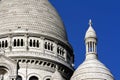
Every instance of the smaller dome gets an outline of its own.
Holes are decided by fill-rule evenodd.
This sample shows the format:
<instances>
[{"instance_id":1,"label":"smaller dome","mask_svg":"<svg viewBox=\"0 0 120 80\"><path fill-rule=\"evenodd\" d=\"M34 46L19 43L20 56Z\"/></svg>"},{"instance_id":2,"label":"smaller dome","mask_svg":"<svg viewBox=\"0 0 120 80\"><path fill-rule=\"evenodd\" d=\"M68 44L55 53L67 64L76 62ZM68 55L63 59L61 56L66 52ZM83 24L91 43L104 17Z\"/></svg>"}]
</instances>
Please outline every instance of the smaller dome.
<instances>
[{"instance_id":1,"label":"smaller dome","mask_svg":"<svg viewBox=\"0 0 120 80\"><path fill-rule=\"evenodd\" d=\"M92 26L92 22L93 21L89 20L89 27L86 33L85 38L85 39L90 38L97 38L96 33Z\"/></svg>"},{"instance_id":2,"label":"smaller dome","mask_svg":"<svg viewBox=\"0 0 120 80\"><path fill-rule=\"evenodd\" d=\"M92 60L85 60L77 69L74 73L71 79L72 80L114 80L112 75L108 69L103 65L105 64L102 64L99 60L95 59L90 59Z\"/></svg>"},{"instance_id":3,"label":"smaller dome","mask_svg":"<svg viewBox=\"0 0 120 80\"><path fill-rule=\"evenodd\" d=\"M59 73L57 69L56 70L53 74L51 78L53 79L51 80L64 80L60 73Z\"/></svg>"},{"instance_id":4,"label":"smaller dome","mask_svg":"<svg viewBox=\"0 0 120 80\"><path fill-rule=\"evenodd\" d=\"M95 38L89 41L88 39L88 43L86 45L86 58L84 62L78 67L71 78L71 80L114 80L113 76L107 67L105 67L105 65L100 62L97 57L96 46L98 45L95 45L96 41L96 34L94 30L91 25L92 23L90 19L89 24L89 28L86 33L85 39L91 38Z\"/></svg>"}]
</instances>

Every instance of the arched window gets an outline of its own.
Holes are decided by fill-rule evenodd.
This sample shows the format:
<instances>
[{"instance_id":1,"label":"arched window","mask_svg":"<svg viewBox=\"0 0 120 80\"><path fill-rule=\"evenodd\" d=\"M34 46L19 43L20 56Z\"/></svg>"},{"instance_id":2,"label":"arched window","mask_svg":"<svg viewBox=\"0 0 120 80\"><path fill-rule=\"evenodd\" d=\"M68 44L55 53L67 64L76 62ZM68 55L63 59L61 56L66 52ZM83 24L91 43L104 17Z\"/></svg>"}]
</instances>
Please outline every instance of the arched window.
<instances>
[{"instance_id":1,"label":"arched window","mask_svg":"<svg viewBox=\"0 0 120 80\"><path fill-rule=\"evenodd\" d=\"M50 80L50 78L45 79L48 80Z\"/></svg>"},{"instance_id":2,"label":"arched window","mask_svg":"<svg viewBox=\"0 0 120 80\"><path fill-rule=\"evenodd\" d=\"M15 38L13 44L14 42L14 46L16 46L16 40Z\"/></svg>"},{"instance_id":3,"label":"arched window","mask_svg":"<svg viewBox=\"0 0 120 80\"><path fill-rule=\"evenodd\" d=\"M39 40L37 40L37 47L39 47Z\"/></svg>"},{"instance_id":4,"label":"arched window","mask_svg":"<svg viewBox=\"0 0 120 80\"><path fill-rule=\"evenodd\" d=\"M17 46L20 46L20 40L18 38L17 42Z\"/></svg>"},{"instance_id":5,"label":"arched window","mask_svg":"<svg viewBox=\"0 0 120 80\"><path fill-rule=\"evenodd\" d=\"M92 50L92 42L90 42L89 52L92 52L93 48Z\"/></svg>"},{"instance_id":6,"label":"arched window","mask_svg":"<svg viewBox=\"0 0 120 80\"><path fill-rule=\"evenodd\" d=\"M44 45L44 47L46 50L53 51L54 47L53 43L52 42L48 42L46 41Z\"/></svg>"},{"instance_id":7,"label":"arched window","mask_svg":"<svg viewBox=\"0 0 120 80\"><path fill-rule=\"evenodd\" d=\"M4 41L2 41L2 47L4 47Z\"/></svg>"},{"instance_id":8,"label":"arched window","mask_svg":"<svg viewBox=\"0 0 120 80\"><path fill-rule=\"evenodd\" d=\"M57 48L57 52L58 54L60 50L58 46Z\"/></svg>"},{"instance_id":9,"label":"arched window","mask_svg":"<svg viewBox=\"0 0 120 80\"><path fill-rule=\"evenodd\" d=\"M0 42L0 49L1 47L1 40Z\"/></svg>"},{"instance_id":10,"label":"arched window","mask_svg":"<svg viewBox=\"0 0 120 80\"><path fill-rule=\"evenodd\" d=\"M30 47L34 47L39 48L40 44L39 46L40 43L39 40L35 39L34 40L32 39L29 40L29 45Z\"/></svg>"},{"instance_id":11,"label":"arched window","mask_svg":"<svg viewBox=\"0 0 120 80\"><path fill-rule=\"evenodd\" d=\"M8 43L6 39L5 42L5 48L8 47Z\"/></svg>"},{"instance_id":12,"label":"arched window","mask_svg":"<svg viewBox=\"0 0 120 80\"><path fill-rule=\"evenodd\" d=\"M36 43L34 39L33 41L33 47L37 46L36 45Z\"/></svg>"},{"instance_id":13,"label":"arched window","mask_svg":"<svg viewBox=\"0 0 120 80\"><path fill-rule=\"evenodd\" d=\"M64 49L62 49L62 56L64 56Z\"/></svg>"},{"instance_id":14,"label":"arched window","mask_svg":"<svg viewBox=\"0 0 120 80\"><path fill-rule=\"evenodd\" d=\"M21 46L25 45L24 44L23 39L21 39Z\"/></svg>"},{"instance_id":15,"label":"arched window","mask_svg":"<svg viewBox=\"0 0 120 80\"><path fill-rule=\"evenodd\" d=\"M30 47L32 47L32 40L31 38L29 43Z\"/></svg>"},{"instance_id":16,"label":"arched window","mask_svg":"<svg viewBox=\"0 0 120 80\"><path fill-rule=\"evenodd\" d=\"M22 80L22 77L18 75L17 80Z\"/></svg>"},{"instance_id":17,"label":"arched window","mask_svg":"<svg viewBox=\"0 0 120 80\"><path fill-rule=\"evenodd\" d=\"M47 49L47 42L45 42L45 46L44 44L45 49Z\"/></svg>"},{"instance_id":18,"label":"arched window","mask_svg":"<svg viewBox=\"0 0 120 80\"><path fill-rule=\"evenodd\" d=\"M4 75L8 74L8 71L7 70L9 69L3 66L0 66L0 80L7 80L6 76Z\"/></svg>"},{"instance_id":19,"label":"arched window","mask_svg":"<svg viewBox=\"0 0 120 80\"><path fill-rule=\"evenodd\" d=\"M50 50L50 43L48 43L48 50Z\"/></svg>"},{"instance_id":20,"label":"arched window","mask_svg":"<svg viewBox=\"0 0 120 80\"><path fill-rule=\"evenodd\" d=\"M88 53L89 51L89 45L90 45L88 41L87 45L88 43L88 48L87 46L88 49Z\"/></svg>"},{"instance_id":21,"label":"arched window","mask_svg":"<svg viewBox=\"0 0 120 80\"><path fill-rule=\"evenodd\" d=\"M92 42L89 42L88 45L88 52L92 52Z\"/></svg>"},{"instance_id":22,"label":"arched window","mask_svg":"<svg viewBox=\"0 0 120 80\"><path fill-rule=\"evenodd\" d=\"M51 44L51 51L53 51L53 44Z\"/></svg>"},{"instance_id":23,"label":"arched window","mask_svg":"<svg viewBox=\"0 0 120 80\"><path fill-rule=\"evenodd\" d=\"M60 48L60 56L62 53L62 48Z\"/></svg>"},{"instance_id":24,"label":"arched window","mask_svg":"<svg viewBox=\"0 0 120 80\"><path fill-rule=\"evenodd\" d=\"M28 79L30 80L39 80L38 77L34 76L33 76Z\"/></svg>"},{"instance_id":25,"label":"arched window","mask_svg":"<svg viewBox=\"0 0 120 80\"><path fill-rule=\"evenodd\" d=\"M65 52L64 48L60 47L57 47L57 52L59 56L63 56L64 57Z\"/></svg>"}]
</instances>

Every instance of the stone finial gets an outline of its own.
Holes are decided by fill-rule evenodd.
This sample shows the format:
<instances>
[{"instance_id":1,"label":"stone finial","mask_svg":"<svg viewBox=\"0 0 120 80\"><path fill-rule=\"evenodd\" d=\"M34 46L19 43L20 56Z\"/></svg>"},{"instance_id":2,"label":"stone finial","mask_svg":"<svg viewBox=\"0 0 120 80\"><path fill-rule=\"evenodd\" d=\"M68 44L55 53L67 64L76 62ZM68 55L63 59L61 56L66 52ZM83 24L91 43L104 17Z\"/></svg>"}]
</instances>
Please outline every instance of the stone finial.
<instances>
[{"instance_id":1,"label":"stone finial","mask_svg":"<svg viewBox=\"0 0 120 80\"><path fill-rule=\"evenodd\" d=\"M89 22L89 26L92 26L92 20L90 18Z\"/></svg>"}]
</instances>

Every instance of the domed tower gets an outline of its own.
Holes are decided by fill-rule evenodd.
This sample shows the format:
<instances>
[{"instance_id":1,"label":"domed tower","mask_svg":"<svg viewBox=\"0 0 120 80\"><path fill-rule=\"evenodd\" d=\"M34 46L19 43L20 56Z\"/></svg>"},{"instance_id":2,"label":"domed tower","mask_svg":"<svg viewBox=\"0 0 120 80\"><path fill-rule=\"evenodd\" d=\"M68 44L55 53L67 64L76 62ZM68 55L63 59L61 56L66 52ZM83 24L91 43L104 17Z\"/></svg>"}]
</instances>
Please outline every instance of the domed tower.
<instances>
[{"instance_id":1,"label":"domed tower","mask_svg":"<svg viewBox=\"0 0 120 80\"><path fill-rule=\"evenodd\" d=\"M74 57L72 48L69 43L67 39L66 32L62 21L55 9L49 2L48 0L1 0L0 3L0 54L0 79L4 78L6 80L15 80L16 78L20 80L49 80L56 70L56 66L58 66L58 70L61 75L65 80L69 80L74 70L72 65L74 60L73 61Z\"/></svg>"},{"instance_id":2,"label":"domed tower","mask_svg":"<svg viewBox=\"0 0 120 80\"><path fill-rule=\"evenodd\" d=\"M105 67L105 65L100 62L97 57L97 37L95 32L93 28L92 27L92 22L90 19L89 23L89 27L87 31L85 36L86 52L86 58L84 62L77 68L72 77L71 80L114 80L113 76L109 70Z\"/></svg>"}]
</instances>

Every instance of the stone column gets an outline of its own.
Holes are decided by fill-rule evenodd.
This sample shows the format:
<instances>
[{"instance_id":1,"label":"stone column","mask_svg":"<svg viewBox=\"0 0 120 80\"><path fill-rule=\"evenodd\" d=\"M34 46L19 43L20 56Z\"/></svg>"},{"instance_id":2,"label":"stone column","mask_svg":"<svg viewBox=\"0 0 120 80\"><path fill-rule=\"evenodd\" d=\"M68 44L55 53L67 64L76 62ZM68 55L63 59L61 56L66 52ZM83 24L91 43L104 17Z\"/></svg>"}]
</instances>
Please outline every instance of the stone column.
<instances>
[{"instance_id":1,"label":"stone column","mask_svg":"<svg viewBox=\"0 0 120 80\"><path fill-rule=\"evenodd\" d=\"M94 52L96 52L96 51L95 48L96 50L95 42L94 43Z\"/></svg>"},{"instance_id":2,"label":"stone column","mask_svg":"<svg viewBox=\"0 0 120 80\"><path fill-rule=\"evenodd\" d=\"M45 38L44 37L40 37L41 41L40 46L42 54L43 53L45 53L44 50L44 40Z\"/></svg>"},{"instance_id":3,"label":"stone column","mask_svg":"<svg viewBox=\"0 0 120 80\"><path fill-rule=\"evenodd\" d=\"M7 37L9 37L9 43L8 41L9 46L8 44L10 51L12 51L12 35L11 34Z\"/></svg>"},{"instance_id":4,"label":"stone column","mask_svg":"<svg viewBox=\"0 0 120 80\"><path fill-rule=\"evenodd\" d=\"M88 42L88 51L87 54L90 50L90 42Z\"/></svg>"},{"instance_id":5,"label":"stone column","mask_svg":"<svg viewBox=\"0 0 120 80\"><path fill-rule=\"evenodd\" d=\"M28 47L28 39L29 35L27 33L25 36L25 43L24 44L26 45L24 45L26 48L26 50L30 49Z\"/></svg>"},{"instance_id":6,"label":"stone column","mask_svg":"<svg viewBox=\"0 0 120 80\"><path fill-rule=\"evenodd\" d=\"M86 52L88 52L88 45L89 43L87 41L86 46Z\"/></svg>"},{"instance_id":7,"label":"stone column","mask_svg":"<svg viewBox=\"0 0 120 80\"><path fill-rule=\"evenodd\" d=\"M64 56L66 62L67 60L67 52L68 51L64 50Z\"/></svg>"},{"instance_id":8,"label":"stone column","mask_svg":"<svg viewBox=\"0 0 120 80\"><path fill-rule=\"evenodd\" d=\"M59 44L55 41L53 45L53 47L54 55L57 56L57 44Z\"/></svg>"},{"instance_id":9,"label":"stone column","mask_svg":"<svg viewBox=\"0 0 120 80\"><path fill-rule=\"evenodd\" d=\"M94 42L92 40L92 52L94 52Z\"/></svg>"}]
</instances>

